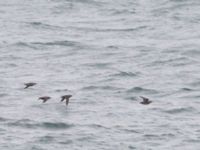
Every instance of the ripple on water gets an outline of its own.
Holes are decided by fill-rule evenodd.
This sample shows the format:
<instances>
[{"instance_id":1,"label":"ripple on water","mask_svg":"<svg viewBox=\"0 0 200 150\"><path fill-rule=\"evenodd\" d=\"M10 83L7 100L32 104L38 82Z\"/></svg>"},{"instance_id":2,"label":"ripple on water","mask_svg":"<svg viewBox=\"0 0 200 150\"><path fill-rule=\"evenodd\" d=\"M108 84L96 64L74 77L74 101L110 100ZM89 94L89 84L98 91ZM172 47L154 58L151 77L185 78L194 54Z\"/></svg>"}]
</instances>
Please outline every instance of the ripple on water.
<instances>
[{"instance_id":1,"label":"ripple on water","mask_svg":"<svg viewBox=\"0 0 200 150\"><path fill-rule=\"evenodd\" d=\"M132 88L127 90L127 93L138 93L136 94L140 93L151 94L156 94L160 92L158 91L153 89L149 89L140 87L134 87Z\"/></svg>"},{"instance_id":2,"label":"ripple on water","mask_svg":"<svg viewBox=\"0 0 200 150\"><path fill-rule=\"evenodd\" d=\"M13 46L15 47L24 48L37 49L39 49L37 47L30 43L24 42L16 42L18 43L14 43Z\"/></svg>"},{"instance_id":3,"label":"ripple on water","mask_svg":"<svg viewBox=\"0 0 200 150\"><path fill-rule=\"evenodd\" d=\"M127 96L126 99L129 100L133 100L134 101L138 99L138 97L136 96Z\"/></svg>"},{"instance_id":4,"label":"ripple on water","mask_svg":"<svg viewBox=\"0 0 200 150\"><path fill-rule=\"evenodd\" d=\"M190 83L190 86L196 87L200 87L200 81L195 81L197 80L193 81L194 82Z\"/></svg>"},{"instance_id":5,"label":"ripple on water","mask_svg":"<svg viewBox=\"0 0 200 150\"><path fill-rule=\"evenodd\" d=\"M41 143L45 143L48 144L46 143L51 142L55 141L55 137L53 136L45 135L47 136L43 136L39 138L39 142Z\"/></svg>"},{"instance_id":6,"label":"ripple on water","mask_svg":"<svg viewBox=\"0 0 200 150\"><path fill-rule=\"evenodd\" d=\"M185 91L183 92L187 91L190 92L188 91L193 91L193 89L189 88L181 88L181 91Z\"/></svg>"},{"instance_id":7,"label":"ripple on water","mask_svg":"<svg viewBox=\"0 0 200 150\"><path fill-rule=\"evenodd\" d=\"M46 46L60 46L73 47L82 46L82 44L78 42L73 41L69 41L65 40L66 41L59 41L45 42L32 42L31 44L35 45Z\"/></svg>"},{"instance_id":8,"label":"ripple on water","mask_svg":"<svg viewBox=\"0 0 200 150\"><path fill-rule=\"evenodd\" d=\"M113 86L98 86L90 85L92 86L87 86L82 88L81 90L86 91L100 90L104 91L107 90L113 91L114 90L123 90L123 88L121 88Z\"/></svg>"},{"instance_id":9,"label":"ripple on water","mask_svg":"<svg viewBox=\"0 0 200 150\"><path fill-rule=\"evenodd\" d=\"M4 98L2 97L10 96L6 93L0 93L0 98Z\"/></svg>"},{"instance_id":10,"label":"ripple on water","mask_svg":"<svg viewBox=\"0 0 200 150\"><path fill-rule=\"evenodd\" d=\"M58 29L62 30L62 27L52 25L40 22L28 22L27 24L31 25L33 27L38 28L39 27L44 29L48 29L55 30L55 29L60 30Z\"/></svg>"},{"instance_id":11,"label":"ripple on water","mask_svg":"<svg viewBox=\"0 0 200 150\"><path fill-rule=\"evenodd\" d=\"M83 64L90 67L92 67L100 69L104 69L110 66L111 65L113 64L109 62L103 63L104 62L100 63L89 63Z\"/></svg>"},{"instance_id":12,"label":"ripple on water","mask_svg":"<svg viewBox=\"0 0 200 150\"><path fill-rule=\"evenodd\" d=\"M120 71L120 72L109 76L111 76L116 77L114 76L119 77L134 77L138 76L138 73L134 73L129 71L125 72L127 71Z\"/></svg>"},{"instance_id":13,"label":"ripple on water","mask_svg":"<svg viewBox=\"0 0 200 150\"><path fill-rule=\"evenodd\" d=\"M67 89L56 89L55 92L69 92L69 90Z\"/></svg>"},{"instance_id":14,"label":"ripple on water","mask_svg":"<svg viewBox=\"0 0 200 150\"><path fill-rule=\"evenodd\" d=\"M170 114L177 114L184 113L188 113L186 112L190 113L195 111L195 108L191 107L184 107L180 108L174 108L163 111Z\"/></svg>"},{"instance_id":15,"label":"ripple on water","mask_svg":"<svg viewBox=\"0 0 200 150\"><path fill-rule=\"evenodd\" d=\"M71 140L71 135L61 134L62 135L49 134L48 135L42 136L37 138L35 142L38 143L38 142L44 144L55 143L59 143L64 145L73 143L73 140Z\"/></svg>"},{"instance_id":16,"label":"ripple on water","mask_svg":"<svg viewBox=\"0 0 200 150\"><path fill-rule=\"evenodd\" d=\"M66 129L70 128L74 126L73 124L68 124L60 122L53 123L51 122L45 122L41 124L40 125L40 126L45 128L52 129Z\"/></svg>"},{"instance_id":17,"label":"ripple on water","mask_svg":"<svg viewBox=\"0 0 200 150\"><path fill-rule=\"evenodd\" d=\"M110 128L100 124L89 124L85 125L82 125L90 128L99 129L110 129Z\"/></svg>"},{"instance_id":18,"label":"ripple on water","mask_svg":"<svg viewBox=\"0 0 200 150\"><path fill-rule=\"evenodd\" d=\"M12 122L8 122L7 124L8 126L12 126L26 128L30 128L34 129L39 128L52 129L56 130L63 129L68 129L74 126L73 124L69 124L61 122L40 122L42 123L38 122L37 123L34 121L32 121L28 119L21 119L23 120L19 120Z\"/></svg>"},{"instance_id":19,"label":"ripple on water","mask_svg":"<svg viewBox=\"0 0 200 150\"><path fill-rule=\"evenodd\" d=\"M138 149L134 146L130 145L127 147L132 150Z\"/></svg>"},{"instance_id":20,"label":"ripple on water","mask_svg":"<svg viewBox=\"0 0 200 150\"><path fill-rule=\"evenodd\" d=\"M0 122L4 122L8 120L8 119L1 117L0 118Z\"/></svg>"},{"instance_id":21,"label":"ripple on water","mask_svg":"<svg viewBox=\"0 0 200 150\"><path fill-rule=\"evenodd\" d=\"M31 147L31 150L45 150L45 148L41 148L40 146L36 145L35 145Z\"/></svg>"}]
</instances>

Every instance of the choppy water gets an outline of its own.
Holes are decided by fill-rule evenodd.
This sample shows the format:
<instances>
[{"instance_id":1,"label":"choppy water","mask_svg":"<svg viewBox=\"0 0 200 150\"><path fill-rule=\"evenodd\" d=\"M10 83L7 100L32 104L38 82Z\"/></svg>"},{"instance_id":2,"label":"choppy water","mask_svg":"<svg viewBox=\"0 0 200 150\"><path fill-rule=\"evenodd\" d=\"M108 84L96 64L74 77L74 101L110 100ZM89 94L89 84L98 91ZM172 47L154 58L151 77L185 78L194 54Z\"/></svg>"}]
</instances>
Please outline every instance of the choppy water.
<instances>
[{"instance_id":1,"label":"choppy water","mask_svg":"<svg viewBox=\"0 0 200 150\"><path fill-rule=\"evenodd\" d=\"M200 91L200 1L193 0L113 0L6 0L0 0L0 110L0 150L53 150L57 149L86 150L126 150L130 149L143 150L197 150L200 146ZM73 94L68 107L63 103L59 103L62 94ZM140 94L153 100L152 104L145 106L140 104ZM50 95L53 99L44 104L37 100L39 96ZM24 90L24 82L38 82L37 86Z\"/></svg>"}]
</instances>

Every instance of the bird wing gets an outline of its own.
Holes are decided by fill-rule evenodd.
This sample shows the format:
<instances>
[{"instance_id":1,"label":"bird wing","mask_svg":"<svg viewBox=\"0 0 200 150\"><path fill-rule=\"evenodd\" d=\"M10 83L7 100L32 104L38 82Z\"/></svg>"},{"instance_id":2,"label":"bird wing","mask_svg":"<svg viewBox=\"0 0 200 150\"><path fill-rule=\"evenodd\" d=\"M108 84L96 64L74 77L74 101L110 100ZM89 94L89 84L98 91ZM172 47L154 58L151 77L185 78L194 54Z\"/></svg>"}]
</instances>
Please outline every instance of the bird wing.
<instances>
[{"instance_id":1,"label":"bird wing","mask_svg":"<svg viewBox=\"0 0 200 150\"><path fill-rule=\"evenodd\" d=\"M68 105L69 101L69 99L66 100L66 105Z\"/></svg>"},{"instance_id":2,"label":"bird wing","mask_svg":"<svg viewBox=\"0 0 200 150\"><path fill-rule=\"evenodd\" d=\"M24 89L28 88L29 86L25 84L25 88Z\"/></svg>"},{"instance_id":3,"label":"bird wing","mask_svg":"<svg viewBox=\"0 0 200 150\"><path fill-rule=\"evenodd\" d=\"M65 98L66 97L61 97L61 102L63 102Z\"/></svg>"},{"instance_id":4,"label":"bird wing","mask_svg":"<svg viewBox=\"0 0 200 150\"><path fill-rule=\"evenodd\" d=\"M44 103L49 99L43 99L43 103Z\"/></svg>"},{"instance_id":5,"label":"bird wing","mask_svg":"<svg viewBox=\"0 0 200 150\"><path fill-rule=\"evenodd\" d=\"M144 101L148 101L149 99L145 97L141 96L140 96L143 100Z\"/></svg>"}]
</instances>

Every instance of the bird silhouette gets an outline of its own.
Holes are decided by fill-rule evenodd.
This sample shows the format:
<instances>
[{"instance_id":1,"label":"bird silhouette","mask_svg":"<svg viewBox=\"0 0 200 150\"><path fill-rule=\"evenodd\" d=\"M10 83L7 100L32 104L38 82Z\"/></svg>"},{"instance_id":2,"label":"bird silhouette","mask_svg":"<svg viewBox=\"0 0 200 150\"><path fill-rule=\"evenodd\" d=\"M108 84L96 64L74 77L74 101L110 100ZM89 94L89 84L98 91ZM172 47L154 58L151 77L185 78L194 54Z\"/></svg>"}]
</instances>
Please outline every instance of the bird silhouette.
<instances>
[{"instance_id":1,"label":"bird silhouette","mask_svg":"<svg viewBox=\"0 0 200 150\"><path fill-rule=\"evenodd\" d=\"M148 99L148 98L141 96L139 97L142 98L143 101L139 103L146 105L151 103L153 102Z\"/></svg>"},{"instance_id":2,"label":"bird silhouette","mask_svg":"<svg viewBox=\"0 0 200 150\"><path fill-rule=\"evenodd\" d=\"M66 104L67 106L69 102L69 98L73 97L71 96L73 95L64 95L62 96L61 97L61 101L62 103L65 99L66 100Z\"/></svg>"},{"instance_id":3,"label":"bird silhouette","mask_svg":"<svg viewBox=\"0 0 200 150\"><path fill-rule=\"evenodd\" d=\"M39 97L38 100L42 100L43 102L44 103L50 99L52 98L48 96L41 96L43 97Z\"/></svg>"},{"instance_id":4,"label":"bird silhouette","mask_svg":"<svg viewBox=\"0 0 200 150\"><path fill-rule=\"evenodd\" d=\"M25 87L24 89L26 89L32 86L36 85L36 83L32 82L28 82L30 83L24 83Z\"/></svg>"}]
</instances>

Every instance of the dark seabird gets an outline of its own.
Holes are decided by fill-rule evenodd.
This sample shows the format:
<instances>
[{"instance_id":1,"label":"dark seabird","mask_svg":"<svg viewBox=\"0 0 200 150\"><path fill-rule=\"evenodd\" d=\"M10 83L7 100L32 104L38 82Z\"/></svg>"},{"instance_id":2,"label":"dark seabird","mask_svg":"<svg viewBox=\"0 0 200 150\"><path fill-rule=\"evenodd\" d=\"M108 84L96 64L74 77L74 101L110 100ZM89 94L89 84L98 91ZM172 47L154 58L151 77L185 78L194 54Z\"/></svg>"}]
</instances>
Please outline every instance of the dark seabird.
<instances>
[{"instance_id":1,"label":"dark seabird","mask_svg":"<svg viewBox=\"0 0 200 150\"><path fill-rule=\"evenodd\" d=\"M41 96L43 97L39 97L38 99L43 101L43 103L44 103L50 99L52 97L46 96Z\"/></svg>"},{"instance_id":2,"label":"dark seabird","mask_svg":"<svg viewBox=\"0 0 200 150\"><path fill-rule=\"evenodd\" d=\"M140 96L143 100L143 101L139 103L146 105L151 103L153 102L148 99L148 98L141 96Z\"/></svg>"},{"instance_id":3,"label":"dark seabird","mask_svg":"<svg viewBox=\"0 0 200 150\"><path fill-rule=\"evenodd\" d=\"M66 100L66 104L67 106L69 102L69 98L73 96L71 95L65 95L61 96L61 101L62 103L65 99Z\"/></svg>"},{"instance_id":4,"label":"dark seabird","mask_svg":"<svg viewBox=\"0 0 200 150\"><path fill-rule=\"evenodd\" d=\"M25 88L23 89L25 89L32 86L36 85L36 83L32 82L28 83L23 84L25 85Z\"/></svg>"}]
</instances>

